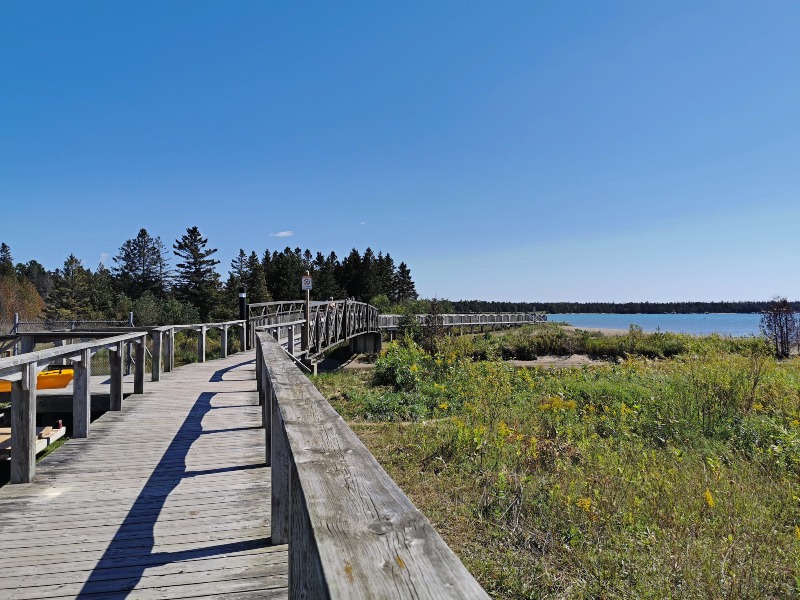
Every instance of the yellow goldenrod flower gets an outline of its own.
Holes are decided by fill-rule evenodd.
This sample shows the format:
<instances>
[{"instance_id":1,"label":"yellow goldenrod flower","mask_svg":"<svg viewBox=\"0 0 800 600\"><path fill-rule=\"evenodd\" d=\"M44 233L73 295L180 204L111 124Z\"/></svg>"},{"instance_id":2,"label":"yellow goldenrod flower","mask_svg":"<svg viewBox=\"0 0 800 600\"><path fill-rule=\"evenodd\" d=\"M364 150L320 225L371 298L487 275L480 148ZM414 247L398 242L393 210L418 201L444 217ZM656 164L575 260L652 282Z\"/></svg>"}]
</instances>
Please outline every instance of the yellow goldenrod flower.
<instances>
[{"instance_id":1,"label":"yellow goldenrod flower","mask_svg":"<svg viewBox=\"0 0 800 600\"><path fill-rule=\"evenodd\" d=\"M707 489L706 487L704 494L704 498L708 508L713 508L715 505L715 501L711 492L708 487Z\"/></svg>"}]
</instances>

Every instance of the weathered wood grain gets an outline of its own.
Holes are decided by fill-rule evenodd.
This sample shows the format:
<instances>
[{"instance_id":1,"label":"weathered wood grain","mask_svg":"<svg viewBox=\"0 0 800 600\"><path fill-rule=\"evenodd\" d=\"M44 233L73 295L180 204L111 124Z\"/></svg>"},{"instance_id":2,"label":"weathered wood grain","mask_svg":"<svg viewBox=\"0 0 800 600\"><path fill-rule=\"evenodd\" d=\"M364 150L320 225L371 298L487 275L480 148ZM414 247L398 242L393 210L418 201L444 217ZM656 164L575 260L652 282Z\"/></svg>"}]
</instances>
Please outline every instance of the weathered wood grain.
<instances>
[{"instance_id":1,"label":"weathered wood grain","mask_svg":"<svg viewBox=\"0 0 800 600\"><path fill-rule=\"evenodd\" d=\"M258 336L278 413L273 419L272 485L273 489L273 536L276 532L276 495L289 505L289 592L291 597L340 598L484 598L488 596L419 511L391 479L335 411L304 376L270 335L259 332ZM288 451L284 454L275 447L281 437L285 438ZM288 466L288 480L278 473Z\"/></svg>"},{"instance_id":2,"label":"weathered wood grain","mask_svg":"<svg viewBox=\"0 0 800 600\"><path fill-rule=\"evenodd\" d=\"M84 438L88 436L90 427L91 395L90 389L91 367L91 349L85 349L81 351L81 360L73 364L74 373L73 382L73 430L72 435L76 438Z\"/></svg>"}]
</instances>

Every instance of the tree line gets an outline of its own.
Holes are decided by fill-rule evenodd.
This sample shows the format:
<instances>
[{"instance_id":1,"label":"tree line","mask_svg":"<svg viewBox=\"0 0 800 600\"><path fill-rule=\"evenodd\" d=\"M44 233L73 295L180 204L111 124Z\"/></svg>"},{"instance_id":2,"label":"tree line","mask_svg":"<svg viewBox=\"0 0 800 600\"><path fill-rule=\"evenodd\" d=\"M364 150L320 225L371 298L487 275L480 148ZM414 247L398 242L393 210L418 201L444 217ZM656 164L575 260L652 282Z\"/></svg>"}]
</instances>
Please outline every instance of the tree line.
<instances>
[{"instance_id":1,"label":"tree line","mask_svg":"<svg viewBox=\"0 0 800 600\"><path fill-rule=\"evenodd\" d=\"M216 321L238 318L238 294L245 288L249 303L301 299L300 279L307 271L313 278L312 300L349 297L361 301L387 305L415 300L417 295L409 267L403 261L396 265L390 254L368 248L362 253L355 248L341 261L334 252L324 253L287 247L283 251L246 252L242 248L232 262L224 283L218 271L217 248L211 248L197 227L191 227L168 248L159 237L153 237L143 227L135 237L125 241L109 266L101 263L92 271L71 253L60 267L50 272L36 260L15 264L9 245L0 243L0 323L11 323L16 312L22 320L126 320L133 311L135 323L143 325Z\"/></svg>"}]
</instances>

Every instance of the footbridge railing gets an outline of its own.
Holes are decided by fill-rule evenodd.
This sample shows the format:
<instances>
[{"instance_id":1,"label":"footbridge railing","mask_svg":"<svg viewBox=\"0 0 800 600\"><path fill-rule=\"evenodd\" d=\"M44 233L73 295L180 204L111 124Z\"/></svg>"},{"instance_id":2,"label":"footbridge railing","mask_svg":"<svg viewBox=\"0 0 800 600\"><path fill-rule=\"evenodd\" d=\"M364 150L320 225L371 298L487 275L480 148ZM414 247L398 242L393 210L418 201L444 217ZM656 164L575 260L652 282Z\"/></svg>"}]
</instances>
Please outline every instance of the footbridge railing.
<instances>
[{"instance_id":1,"label":"footbridge railing","mask_svg":"<svg viewBox=\"0 0 800 600\"><path fill-rule=\"evenodd\" d=\"M289 354L303 359L308 362L312 361L328 350L345 342L360 342L367 336L372 335L364 346L370 346L369 350L374 351L380 348L379 314L376 308L366 303L349 300L332 300L325 302L314 301L307 304L303 301L260 303L248 305L249 310L250 338L254 340L256 331L269 331L277 340L286 340L286 349Z\"/></svg>"},{"instance_id":2,"label":"footbridge railing","mask_svg":"<svg viewBox=\"0 0 800 600\"><path fill-rule=\"evenodd\" d=\"M525 312L517 313L480 313L458 314L438 314L439 325L447 329L456 329L471 332L505 328L529 324L546 322L547 318L546 313L540 312L529 313ZM401 328L403 315L395 314L383 314L379 316L380 331L395 332ZM425 324L430 315L420 314L414 316L420 324Z\"/></svg>"},{"instance_id":3,"label":"footbridge railing","mask_svg":"<svg viewBox=\"0 0 800 600\"><path fill-rule=\"evenodd\" d=\"M489 598L485 592L428 522L309 380L299 371L272 335L258 330L256 334L256 374L263 411L267 443L267 461L272 471L271 491L272 543L289 545L289 598L369 599L374 598Z\"/></svg>"}]
</instances>

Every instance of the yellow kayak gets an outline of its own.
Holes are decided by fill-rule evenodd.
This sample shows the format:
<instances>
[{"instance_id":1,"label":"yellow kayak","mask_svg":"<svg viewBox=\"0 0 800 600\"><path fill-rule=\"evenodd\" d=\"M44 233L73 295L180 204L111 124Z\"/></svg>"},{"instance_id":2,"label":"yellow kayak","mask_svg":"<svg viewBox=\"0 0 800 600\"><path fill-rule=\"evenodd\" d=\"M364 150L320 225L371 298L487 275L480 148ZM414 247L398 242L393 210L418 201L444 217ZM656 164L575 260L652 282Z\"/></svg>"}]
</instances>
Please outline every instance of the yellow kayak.
<instances>
[{"instance_id":1,"label":"yellow kayak","mask_svg":"<svg viewBox=\"0 0 800 600\"><path fill-rule=\"evenodd\" d=\"M58 389L66 387L73 378L74 374L73 368L69 367L54 369L43 371L38 374L37 381L37 389ZM0 392L11 392L11 382L0 380Z\"/></svg>"}]
</instances>

